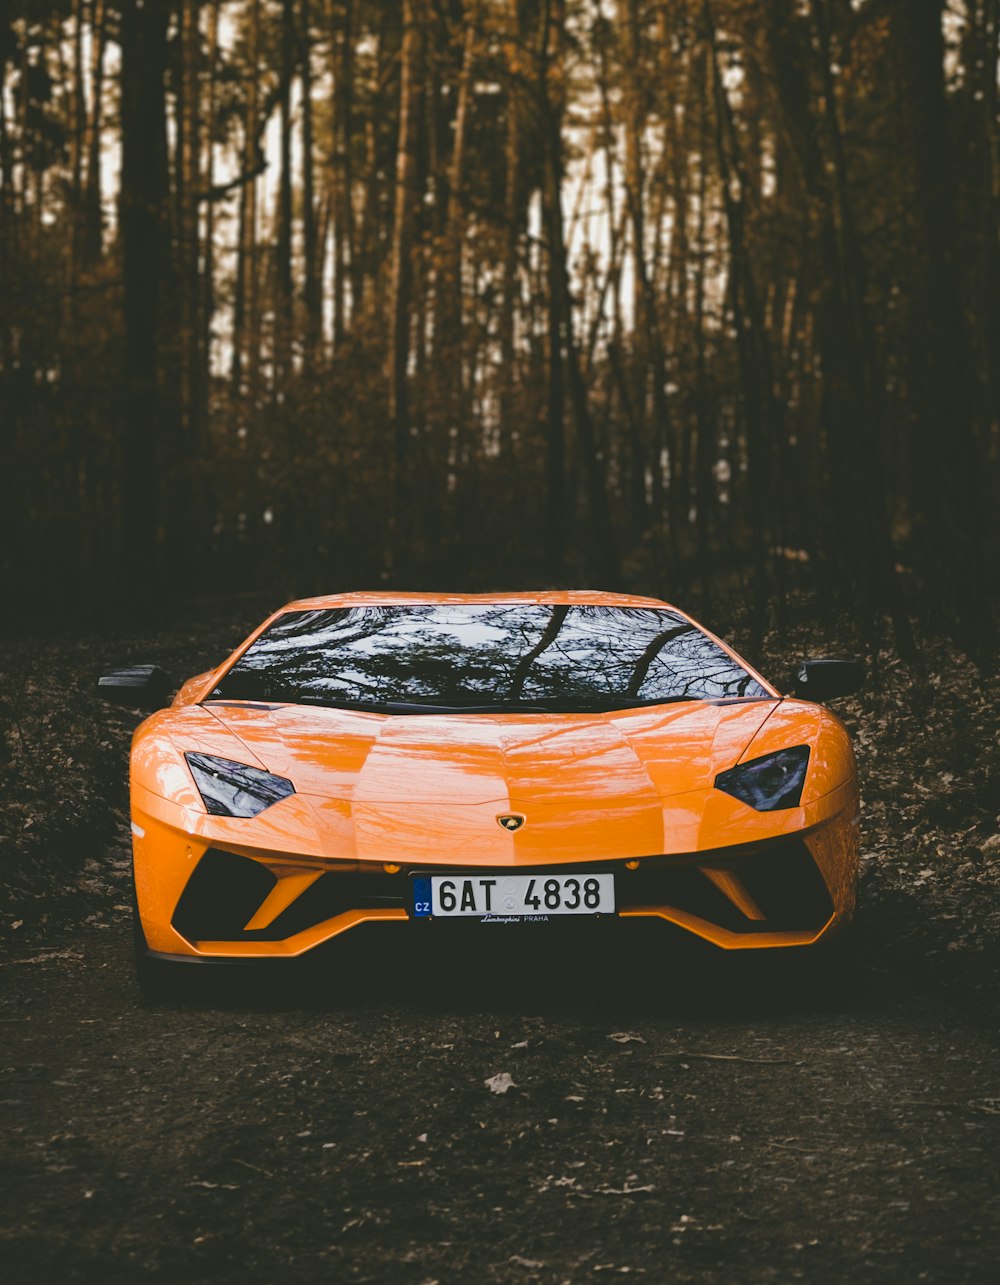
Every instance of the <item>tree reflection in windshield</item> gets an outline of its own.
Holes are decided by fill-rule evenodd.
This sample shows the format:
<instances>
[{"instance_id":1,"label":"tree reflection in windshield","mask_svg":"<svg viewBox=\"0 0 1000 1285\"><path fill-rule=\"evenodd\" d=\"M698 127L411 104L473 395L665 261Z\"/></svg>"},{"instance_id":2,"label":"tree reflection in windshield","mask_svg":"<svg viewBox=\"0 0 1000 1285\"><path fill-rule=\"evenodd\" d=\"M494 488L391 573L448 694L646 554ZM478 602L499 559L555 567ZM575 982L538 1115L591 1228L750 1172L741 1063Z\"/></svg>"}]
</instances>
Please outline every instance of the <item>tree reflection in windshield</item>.
<instances>
[{"instance_id":1,"label":"tree reflection in windshield","mask_svg":"<svg viewBox=\"0 0 1000 1285\"><path fill-rule=\"evenodd\" d=\"M464 707L550 703L563 707L636 703L768 696L752 676L697 627L669 609L523 603L385 605L287 612L259 637L221 681L214 697L381 705L394 702Z\"/></svg>"}]
</instances>

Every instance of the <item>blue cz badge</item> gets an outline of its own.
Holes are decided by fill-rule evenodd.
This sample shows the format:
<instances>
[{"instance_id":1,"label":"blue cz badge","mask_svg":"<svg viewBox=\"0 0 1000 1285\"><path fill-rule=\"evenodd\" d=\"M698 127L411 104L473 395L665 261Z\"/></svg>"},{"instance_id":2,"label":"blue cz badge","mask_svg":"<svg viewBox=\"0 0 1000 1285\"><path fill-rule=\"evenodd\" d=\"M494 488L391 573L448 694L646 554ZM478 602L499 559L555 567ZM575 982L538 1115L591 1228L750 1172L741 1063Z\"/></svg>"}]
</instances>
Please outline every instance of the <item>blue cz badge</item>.
<instances>
[{"instance_id":1,"label":"blue cz badge","mask_svg":"<svg viewBox=\"0 0 1000 1285\"><path fill-rule=\"evenodd\" d=\"M430 917L432 913L432 901L431 878L418 878L413 879L413 911L414 917Z\"/></svg>"}]
</instances>

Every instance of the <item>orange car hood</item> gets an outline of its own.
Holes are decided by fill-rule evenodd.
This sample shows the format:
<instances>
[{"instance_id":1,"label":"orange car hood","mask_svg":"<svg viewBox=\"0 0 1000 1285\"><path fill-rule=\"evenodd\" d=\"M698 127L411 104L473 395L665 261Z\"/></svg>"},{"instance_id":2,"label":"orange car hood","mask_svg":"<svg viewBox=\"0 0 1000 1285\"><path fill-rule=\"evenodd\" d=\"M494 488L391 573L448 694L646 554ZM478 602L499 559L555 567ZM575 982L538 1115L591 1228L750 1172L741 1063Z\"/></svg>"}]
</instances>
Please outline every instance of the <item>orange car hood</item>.
<instances>
[{"instance_id":1,"label":"orange car hood","mask_svg":"<svg viewBox=\"0 0 1000 1285\"><path fill-rule=\"evenodd\" d=\"M496 803L498 807L521 811L548 804L585 809L614 806L616 802L651 803L710 786L717 773L733 765L778 703L771 699L722 703L696 702L596 715L385 715L287 704L268 707L212 702L203 705L271 771L291 779L300 794L350 801L354 804L386 803L448 807Z\"/></svg>"},{"instance_id":2,"label":"orange car hood","mask_svg":"<svg viewBox=\"0 0 1000 1285\"><path fill-rule=\"evenodd\" d=\"M818 736L819 708L770 699L728 702L696 702L594 715L384 715L316 707L212 701L162 712L140 729L133 757L134 780L156 794L195 809L193 784L178 755L192 748L262 766L293 781L297 792L249 821L208 815L195 826L214 842L244 850L350 860L444 864L525 865L697 851L769 837L803 822L799 810L763 814L711 787L717 773L737 763L757 734L784 718L777 738ZM527 822L513 834L496 823L507 812L523 813ZM157 752L166 731L176 754Z\"/></svg>"}]
</instances>

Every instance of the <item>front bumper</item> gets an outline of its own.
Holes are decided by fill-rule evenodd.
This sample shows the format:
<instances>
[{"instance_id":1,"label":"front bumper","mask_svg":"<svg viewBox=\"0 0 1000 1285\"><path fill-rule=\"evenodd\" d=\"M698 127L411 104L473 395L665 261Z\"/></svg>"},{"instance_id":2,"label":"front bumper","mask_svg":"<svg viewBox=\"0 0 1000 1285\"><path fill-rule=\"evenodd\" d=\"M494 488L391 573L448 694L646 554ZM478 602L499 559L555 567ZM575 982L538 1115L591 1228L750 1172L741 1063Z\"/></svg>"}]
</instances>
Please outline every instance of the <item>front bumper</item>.
<instances>
[{"instance_id":1,"label":"front bumper","mask_svg":"<svg viewBox=\"0 0 1000 1285\"><path fill-rule=\"evenodd\" d=\"M134 862L137 898L143 931L151 953L186 959L274 959L300 956L364 922L409 922L412 873L456 872L456 864L407 863L388 873L383 862L340 861L255 850L229 839L179 828L163 803L146 795L147 811L133 798ZM638 856L635 870L622 859L585 862L587 868L614 871L619 918L651 918L667 921L725 950L809 946L837 931L854 913L858 863L858 795L853 781L792 814L776 814L776 835L693 853ZM468 870L503 873L501 868L469 861ZM437 920L427 931L449 931L453 924Z\"/></svg>"}]
</instances>

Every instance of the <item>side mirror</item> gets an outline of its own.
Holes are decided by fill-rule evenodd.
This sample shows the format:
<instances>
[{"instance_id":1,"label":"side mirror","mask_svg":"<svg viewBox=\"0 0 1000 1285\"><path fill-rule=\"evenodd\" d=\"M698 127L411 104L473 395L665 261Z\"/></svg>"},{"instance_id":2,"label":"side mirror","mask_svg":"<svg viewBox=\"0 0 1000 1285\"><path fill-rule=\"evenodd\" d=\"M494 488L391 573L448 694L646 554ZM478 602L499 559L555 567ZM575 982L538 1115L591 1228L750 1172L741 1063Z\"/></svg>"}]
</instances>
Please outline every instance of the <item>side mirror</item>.
<instances>
[{"instance_id":1,"label":"side mirror","mask_svg":"<svg viewBox=\"0 0 1000 1285\"><path fill-rule=\"evenodd\" d=\"M865 676L864 667L860 662L834 659L805 660L800 668L793 689L793 694L808 700L822 703L828 700L852 694L864 686Z\"/></svg>"},{"instance_id":2,"label":"side mirror","mask_svg":"<svg viewBox=\"0 0 1000 1285\"><path fill-rule=\"evenodd\" d=\"M160 667L153 665L144 665L115 671L99 678L97 685L98 694L114 704L130 708L153 711L164 707L168 702L173 686L170 676Z\"/></svg>"}]
</instances>

